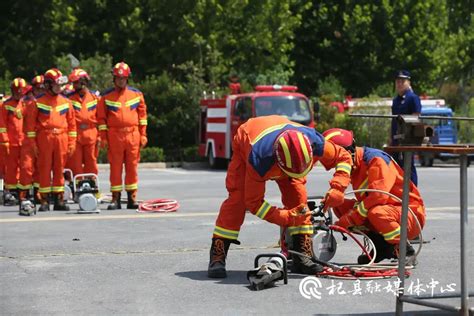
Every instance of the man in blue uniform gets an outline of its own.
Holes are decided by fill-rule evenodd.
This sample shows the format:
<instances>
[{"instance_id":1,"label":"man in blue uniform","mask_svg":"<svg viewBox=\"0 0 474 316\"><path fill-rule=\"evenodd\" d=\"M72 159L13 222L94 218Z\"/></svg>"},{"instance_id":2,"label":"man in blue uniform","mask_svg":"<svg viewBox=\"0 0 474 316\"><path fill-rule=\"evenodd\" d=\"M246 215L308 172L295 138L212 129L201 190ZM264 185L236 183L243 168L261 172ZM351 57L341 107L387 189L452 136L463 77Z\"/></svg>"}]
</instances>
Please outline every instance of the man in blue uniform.
<instances>
[{"instance_id":1,"label":"man in blue uniform","mask_svg":"<svg viewBox=\"0 0 474 316\"><path fill-rule=\"evenodd\" d=\"M396 75L395 83L397 94L392 103L392 114L395 115L403 114L420 115L421 111L421 105L419 96L414 93L411 87L410 81L411 77L410 72L406 70L399 70ZM393 138L397 130L396 118L393 118L391 125L391 145L395 146L399 144L398 140ZM414 159L412 159L411 179L414 184L417 185L417 173L414 164ZM392 153L393 157L403 169L403 158L401 153Z\"/></svg>"}]
</instances>

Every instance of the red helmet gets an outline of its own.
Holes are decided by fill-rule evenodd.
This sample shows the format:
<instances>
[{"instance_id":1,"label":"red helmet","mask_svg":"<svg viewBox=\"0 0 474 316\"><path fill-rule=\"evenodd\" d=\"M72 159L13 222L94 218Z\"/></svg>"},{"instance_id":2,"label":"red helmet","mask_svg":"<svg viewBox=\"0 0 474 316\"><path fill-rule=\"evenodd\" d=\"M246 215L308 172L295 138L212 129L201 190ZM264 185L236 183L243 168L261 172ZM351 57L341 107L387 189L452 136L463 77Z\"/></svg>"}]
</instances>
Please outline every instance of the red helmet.
<instances>
[{"instance_id":1,"label":"red helmet","mask_svg":"<svg viewBox=\"0 0 474 316\"><path fill-rule=\"evenodd\" d=\"M332 128L322 133L326 140L333 142L333 143L342 147L347 148L353 146L354 142L353 132L351 131L338 128Z\"/></svg>"},{"instance_id":2,"label":"red helmet","mask_svg":"<svg viewBox=\"0 0 474 316\"><path fill-rule=\"evenodd\" d=\"M128 78L131 74L131 70L129 66L126 63L122 62L118 62L113 68L113 72L112 70L113 76L119 77L123 77Z\"/></svg>"},{"instance_id":3,"label":"red helmet","mask_svg":"<svg viewBox=\"0 0 474 316\"><path fill-rule=\"evenodd\" d=\"M90 77L86 71L82 69L78 68L72 71L68 78L70 82L74 82L79 80L82 78L84 78L88 80L89 82L90 78Z\"/></svg>"},{"instance_id":4,"label":"red helmet","mask_svg":"<svg viewBox=\"0 0 474 316\"><path fill-rule=\"evenodd\" d=\"M27 85L26 81L22 78L15 78L11 83L10 88L11 86L12 93L15 92L22 94L25 94L26 89Z\"/></svg>"},{"instance_id":5,"label":"red helmet","mask_svg":"<svg viewBox=\"0 0 474 316\"><path fill-rule=\"evenodd\" d=\"M60 70L56 68L52 68L47 71L46 72L44 75L44 81L47 82L47 81L52 82L59 84L63 84L66 83L62 74Z\"/></svg>"},{"instance_id":6,"label":"red helmet","mask_svg":"<svg viewBox=\"0 0 474 316\"><path fill-rule=\"evenodd\" d=\"M313 163L313 159L312 148L309 139L302 133L296 130L286 130L279 135L275 141L274 146L274 153L279 167L289 176L293 178L299 178L303 177L311 170Z\"/></svg>"},{"instance_id":7,"label":"red helmet","mask_svg":"<svg viewBox=\"0 0 474 316\"><path fill-rule=\"evenodd\" d=\"M31 81L31 85L35 86L36 85L40 85L44 84L44 76L42 75L38 75L34 77Z\"/></svg>"}]
</instances>

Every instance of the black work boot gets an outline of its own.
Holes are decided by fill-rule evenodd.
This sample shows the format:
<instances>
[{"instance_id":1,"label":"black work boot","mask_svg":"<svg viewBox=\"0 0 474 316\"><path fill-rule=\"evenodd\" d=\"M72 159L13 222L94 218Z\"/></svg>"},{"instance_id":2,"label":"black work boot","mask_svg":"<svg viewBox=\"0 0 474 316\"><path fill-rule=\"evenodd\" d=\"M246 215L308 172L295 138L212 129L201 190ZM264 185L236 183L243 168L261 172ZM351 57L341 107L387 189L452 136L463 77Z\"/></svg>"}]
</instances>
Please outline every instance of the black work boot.
<instances>
[{"instance_id":1,"label":"black work boot","mask_svg":"<svg viewBox=\"0 0 474 316\"><path fill-rule=\"evenodd\" d=\"M68 211L70 210L69 206L65 204L64 199L64 194L63 192L59 192L57 193L53 193L54 205L53 210L56 211Z\"/></svg>"},{"instance_id":2,"label":"black work boot","mask_svg":"<svg viewBox=\"0 0 474 316\"><path fill-rule=\"evenodd\" d=\"M294 250L304 255L305 256L299 256L295 254L292 254L293 262L293 272L305 274L310 275L315 275L315 274L323 271L323 266L313 261L312 258L314 258L313 245L313 241L311 235L305 234L297 234L292 236L293 240L293 244Z\"/></svg>"},{"instance_id":3,"label":"black work boot","mask_svg":"<svg viewBox=\"0 0 474 316\"><path fill-rule=\"evenodd\" d=\"M49 194L47 193L41 193L39 194L40 200L40 206L38 210L40 212L45 212L50 211L49 202Z\"/></svg>"},{"instance_id":4,"label":"black work boot","mask_svg":"<svg viewBox=\"0 0 474 316\"><path fill-rule=\"evenodd\" d=\"M382 235L374 232L368 232L367 235L373 242L377 253L375 258L374 263L377 263L385 259L397 259L396 250L394 245L390 244L386 241ZM357 260L358 264L368 264L370 261L368 256L362 253ZM370 255L373 256L373 251L371 251Z\"/></svg>"},{"instance_id":5,"label":"black work boot","mask_svg":"<svg viewBox=\"0 0 474 316\"><path fill-rule=\"evenodd\" d=\"M137 191L135 190L131 191L127 191L127 209L134 209L134 210L138 209L139 206L137 202L136 203L136 199Z\"/></svg>"},{"instance_id":6,"label":"black work boot","mask_svg":"<svg viewBox=\"0 0 474 316\"><path fill-rule=\"evenodd\" d=\"M41 202L41 194L39 193L39 189L36 187L33 188L34 199L34 203L36 204L40 204Z\"/></svg>"},{"instance_id":7,"label":"black work boot","mask_svg":"<svg viewBox=\"0 0 474 316\"><path fill-rule=\"evenodd\" d=\"M208 277L213 278L224 278L227 276L226 271L226 257L231 243L237 243L239 242L228 239L219 237L212 238L212 243L210 251L210 260L208 268Z\"/></svg>"},{"instance_id":8,"label":"black work boot","mask_svg":"<svg viewBox=\"0 0 474 316\"><path fill-rule=\"evenodd\" d=\"M110 210L116 210L121 209L121 192L112 192L112 198L111 202L108 206L107 209Z\"/></svg>"}]
</instances>

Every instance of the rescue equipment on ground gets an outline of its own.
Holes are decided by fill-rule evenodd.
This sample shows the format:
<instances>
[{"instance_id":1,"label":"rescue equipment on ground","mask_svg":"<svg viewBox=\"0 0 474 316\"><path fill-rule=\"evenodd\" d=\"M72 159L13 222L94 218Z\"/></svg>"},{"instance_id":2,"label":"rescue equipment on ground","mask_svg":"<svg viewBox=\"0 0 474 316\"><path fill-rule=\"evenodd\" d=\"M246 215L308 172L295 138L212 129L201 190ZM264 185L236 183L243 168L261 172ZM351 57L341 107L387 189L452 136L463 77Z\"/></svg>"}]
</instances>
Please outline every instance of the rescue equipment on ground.
<instances>
[{"instance_id":1,"label":"rescue equipment on ground","mask_svg":"<svg viewBox=\"0 0 474 316\"><path fill-rule=\"evenodd\" d=\"M179 208L179 204L177 200L169 199L155 199L151 200L147 200L143 202L140 203L137 212L140 213L147 213L154 212L159 213L176 212Z\"/></svg>"},{"instance_id":2,"label":"rescue equipment on ground","mask_svg":"<svg viewBox=\"0 0 474 316\"><path fill-rule=\"evenodd\" d=\"M247 278L249 282L252 289L258 291L263 289L269 286L273 286L276 281L283 280L286 285L288 282L288 275L287 260L285 256L281 254L269 253L271 254L261 254L257 255L254 261L254 269L247 272ZM259 258L269 258L266 262L259 266Z\"/></svg>"},{"instance_id":3,"label":"rescue equipment on ground","mask_svg":"<svg viewBox=\"0 0 474 316\"><path fill-rule=\"evenodd\" d=\"M74 196L74 200L78 203L79 207L78 213L100 213L100 209L98 207L99 202L97 196L100 187L99 183L99 179L97 175L93 173L84 173L82 174L78 174L74 176L73 180Z\"/></svg>"},{"instance_id":4,"label":"rescue equipment on ground","mask_svg":"<svg viewBox=\"0 0 474 316\"><path fill-rule=\"evenodd\" d=\"M36 205L34 197L34 192L33 188L31 188L28 193L28 198L19 202L19 215L24 216L29 216L36 215Z\"/></svg>"}]
</instances>

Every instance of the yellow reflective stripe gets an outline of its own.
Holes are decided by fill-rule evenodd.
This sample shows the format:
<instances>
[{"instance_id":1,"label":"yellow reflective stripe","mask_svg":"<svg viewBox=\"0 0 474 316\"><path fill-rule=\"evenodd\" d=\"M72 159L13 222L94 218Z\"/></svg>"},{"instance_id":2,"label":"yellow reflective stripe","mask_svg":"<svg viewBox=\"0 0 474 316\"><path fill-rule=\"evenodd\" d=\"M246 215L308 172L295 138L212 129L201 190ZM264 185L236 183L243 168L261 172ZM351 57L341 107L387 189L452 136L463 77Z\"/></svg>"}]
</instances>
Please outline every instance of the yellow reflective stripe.
<instances>
[{"instance_id":1,"label":"yellow reflective stripe","mask_svg":"<svg viewBox=\"0 0 474 316\"><path fill-rule=\"evenodd\" d=\"M74 101L71 100L72 103L74 107L78 109L82 109L82 106L80 102Z\"/></svg>"},{"instance_id":2,"label":"yellow reflective stripe","mask_svg":"<svg viewBox=\"0 0 474 316\"><path fill-rule=\"evenodd\" d=\"M17 184L7 184L5 183L4 185L6 189L11 190L17 189Z\"/></svg>"},{"instance_id":3,"label":"yellow reflective stripe","mask_svg":"<svg viewBox=\"0 0 474 316\"><path fill-rule=\"evenodd\" d=\"M368 186L368 178L366 178L360 185L358 189L366 189Z\"/></svg>"},{"instance_id":4,"label":"yellow reflective stripe","mask_svg":"<svg viewBox=\"0 0 474 316\"><path fill-rule=\"evenodd\" d=\"M306 143L304 137L302 133L298 133L298 138L305 158L305 162L308 163L309 163L311 159L312 159L307 150Z\"/></svg>"},{"instance_id":5,"label":"yellow reflective stripe","mask_svg":"<svg viewBox=\"0 0 474 316\"><path fill-rule=\"evenodd\" d=\"M7 129L5 128L0 128L0 133L6 133L7 131Z\"/></svg>"},{"instance_id":6,"label":"yellow reflective stripe","mask_svg":"<svg viewBox=\"0 0 474 316\"><path fill-rule=\"evenodd\" d=\"M47 104L37 103L37 107L44 110L49 111L51 111L51 106L45 105Z\"/></svg>"},{"instance_id":7,"label":"yellow reflective stripe","mask_svg":"<svg viewBox=\"0 0 474 316\"><path fill-rule=\"evenodd\" d=\"M287 169L288 168L292 168L291 154L290 154L288 146L284 138L282 136L279 140L280 143L282 147L286 162Z\"/></svg>"},{"instance_id":8,"label":"yellow reflective stripe","mask_svg":"<svg viewBox=\"0 0 474 316\"><path fill-rule=\"evenodd\" d=\"M64 192L64 186L52 186L51 189L52 192Z\"/></svg>"},{"instance_id":9,"label":"yellow reflective stripe","mask_svg":"<svg viewBox=\"0 0 474 316\"><path fill-rule=\"evenodd\" d=\"M125 103L126 106L129 107L134 104L140 101L140 97L136 97L136 98L130 100Z\"/></svg>"},{"instance_id":10,"label":"yellow reflective stripe","mask_svg":"<svg viewBox=\"0 0 474 316\"><path fill-rule=\"evenodd\" d=\"M350 176L352 167L351 169L351 167L350 164L341 162L336 165L336 172L338 171L342 171L348 173Z\"/></svg>"},{"instance_id":11,"label":"yellow reflective stripe","mask_svg":"<svg viewBox=\"0 0 474 316\"><path fill-rule=\"evenodd\" d=\"M357 210L359 214L363 217L367 217L368 212L369 211L365 208L363 200L357 205Z\"/></svg>"},{"instance_id":12,"label":"yellow reflective stripe","mask_svg":"<svg viewBox=\"0 0 474 316\"><path fill-rule=\"evenodd\" d=\"M38 192L41 193L50 193L51 191L51 187L39 187L39 188Z\"/></svg>"},{"instance_id":13,"label":"yellow reflective stripe","mask_svg":"<svg viewBox=\"0 0 474 316\"><path fill-rule=\"evenodd\" d=\"M255 215L260 218L263 219L264 219L266 215L271 208L271 206L268 202L264 201L258 210Z\"/></svg>"},{"instance_id":14,"label":"yellow reflective stripe","mask_svg":"<svg viewBox=\"0 0 474 316\"><path fill-rule=\"evenodd\" d=\"M32 186L31 184L27 185L18 184L18 189L23 190L28 190L33 187Z\"/></svg>"},{"instance_id":15,"label":"yellow reflective stripe","mask_svg":"<svg viewBox=\"0 0 474 316\"><path fill-rule=\"evenodd\" d=\"M293 178L301 178L307 175L312 168L313 164L311 163L310 163L307 168L303 172L299 174L290 172L286 170L283 170L287 175Z\"/></svg>"},{"instance_id":16,"label":"yellow reflective stripe","mask_svg":"<svg viewBox=\"0 0 474 316\"><path fill-rule=\"evenodd\" d=\"M99 131L104 131L108 129L107 126L108 125L103 124L101 125L99 125L98 128Z\"/></svg>"},{"instance_id":17,"label":"yellow reflective stripe","mask_svg":"<svg viewBox=\"0 0 474 316\"><path fill-rule=\"evenodd\" d=\"M106 105L108 106L117 107L121 107L121 102L116 102L109 100L105 100Z\"/></svg>"},{"instance_id":18,"label":"yellow reflective stripe","mask_svg":"<svg viewBox=\"0 0 474 316\"><path fill-rule=\"evenodd\" d=\"M3 106L6 108L4 109L14 112L16 111L16 107L15 107L8 105Z\"/></svg>"},{"instance_id":19,"label":"yellow reflective stripe","mask_svg":"<svg viewBox=\"0 0 474 316\"><path fill-rule=\"evenodd\" d=\"M302 126L300 125L288 123L284 123L282 124L273 126L268 128L260 133L251 143L252 145L256 143L262 138L266 135L276 130L282 129L284 127L288 125L298 127Z\"/></svg>"},{"instance_id":20,"label":"yellow reflective stripe","mask_svg":"<svg viewBox=\"0 0 474 316\"><path fill-rule=\"evenodd\" d=\"M216 225L213 234L221 237L229 239L236 240L238 239L239 231L231 230L227 229L217 226Z\"/></svg>"},{"instance_id":21,"label":"yellow reflective stripe","mask_svg":"<svg viewBox=\"0 0 474 316\"><path fill-rule=\"evenodd\" d=\"M397 227L397 228L390 232L383 234L383 236L386 241L395 239L397 237L400 235L400 227Z\"/></svg>"},{"instance_id":22,"label":"yellow reflective stripe","mask_svg":"<svg viewBox=\"0 0 474 316\"><path fill-rule=\"evenodd\" d=\"M122 191L122 185L118 185L116 186L111 186L110 190L112 191L110 192Z\"/></svg>"},{"instance_id":23,"label":"yellow reflective stripe","mask_svg":"<svg viewBox=\"0 0 474 316\"><path fill-rule=\"evenodd\" d=\"M334 131L336 132L333 132L325 136L325 140L330 140L332 137L337 136L343 134L339 131Z\"/></svg>"},{"instance_id":24,"label":"yellow reflective stripe","mask_svg":"<svg viewBox=\"0 0 474 316\"><path fill-rule=\"evenodd\" d=\"M94 100L89 102L86 104L87 109L88 108L93 107L93 106L97 105L97 100Z\"/></svg>"},{"instance_id":25,"label":"yellow reflective stripe","mask_svg":"<svg viewBox=\"0 0 474 316\"><path fill-rule=\"evenodd\" d=\"M314 230L312 225L302 225L300 226L292 226L288 227L288 231L291 236L298 234L313 234Z\"/></svg>"},{"instance_id":26,"label":"yellow reflective stripe","mask_svg":"<svg viewBox=\"0 0 474 316\"><path fill-rule=\"evenodd\" d=\"M65 104L64 104L56 106L56 112L61 112L61 111L69 108L69 104L67 103Z\"/></svg>"},{"instance_id":27,"label":"yellow reflective stripe","mask_svg":"<svg viewBox=\"0 0 474 316\"><path fill-rule=\"evenodd\" d=\"M125 190L136 190L138 188L138 184L136 183L134 184L129 184L127 185L126 183L125 187Z\"/></svg>"},{"instance_id":28,"label":"yellow reflective stripe","mask_svg":"<svg viewBox=\"0 0 474 316\"><path fill-rule=\"evenodd\" d=\"M36 136L36 132L32 131L34 132L28 132L26 133L28 138L35 138Z\"/></svg>"},{"instance_id":29,"label":"yellow reflective stripe","mask_svg":"<svg viewBox=\"0 0 474 316\"><path fill-rule=\"evenodd\" d=\"M77 132L76 131L72 131L67 134L71 137L77 137Z\"/></svg>"},{"instance_id":30,"label":"yellow reflective stripe","mask_svg":"<svg viewBox=\"0 0 474 316\"><path fill-rule=\"evenodd\" d=\"M147 119L141 119L143 120L139 120L139 125L149 125L147 123Z\"/></svg>"},{"instance_id":31,"label":"yellow reflective stripe","mask_svg":"<svg viewBox=\"0 0 474 316\"><path fill-rule=\"evenodd\" d=\"M38 182L34 182L33 185L35 188L39 188L40 186Z\"/></svg>"}]
</instances>

